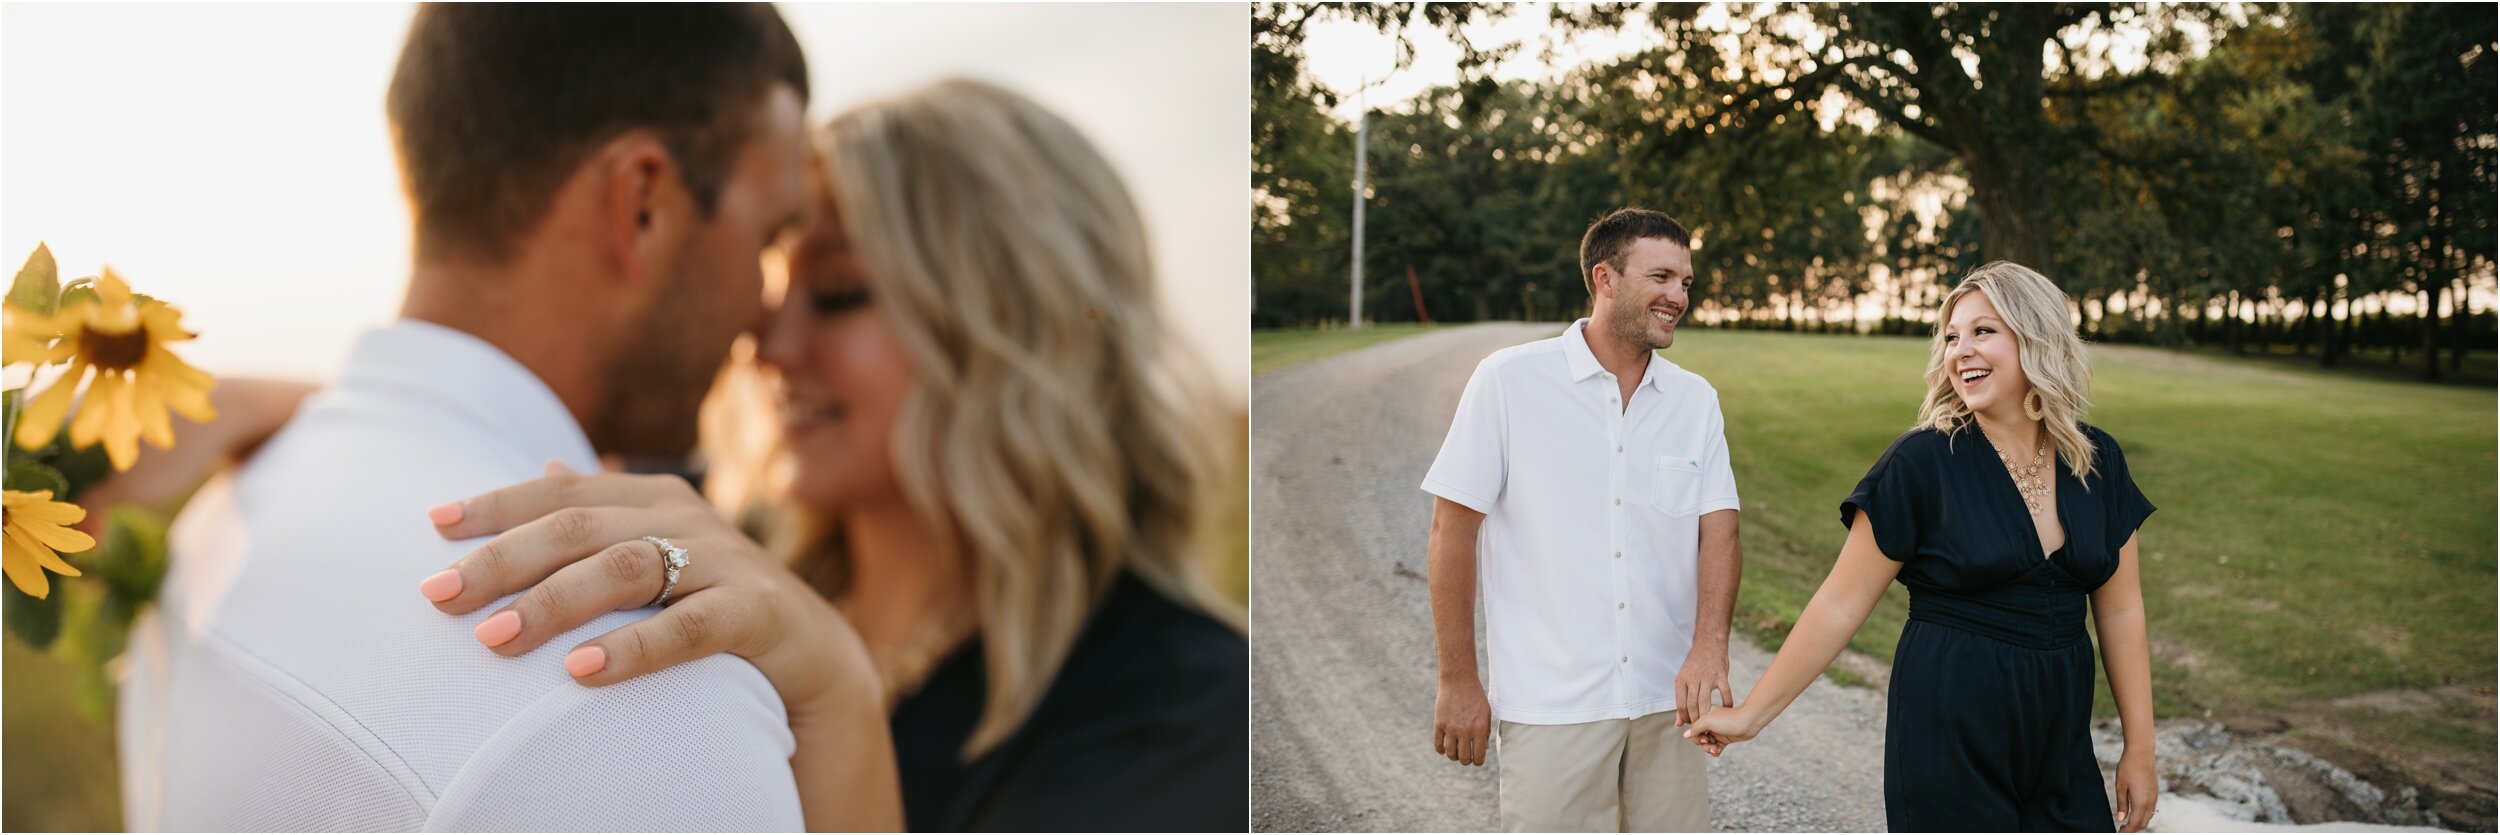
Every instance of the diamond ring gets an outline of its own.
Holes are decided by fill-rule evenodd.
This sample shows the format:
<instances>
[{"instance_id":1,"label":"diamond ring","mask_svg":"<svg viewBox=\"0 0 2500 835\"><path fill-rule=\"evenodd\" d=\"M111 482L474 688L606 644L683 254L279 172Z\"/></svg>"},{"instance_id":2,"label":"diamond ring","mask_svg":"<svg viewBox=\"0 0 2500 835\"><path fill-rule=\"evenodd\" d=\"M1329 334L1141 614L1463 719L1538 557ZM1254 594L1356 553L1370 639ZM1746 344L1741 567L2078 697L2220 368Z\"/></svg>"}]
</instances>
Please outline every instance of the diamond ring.
<instances>
[{"instance_id":1,"label":"diamond ring","mask_svg":"<svg viewBox=\"0 0 2500 835\"><path fill-rule=\"evenodd\" d=\"M663 589L645 606L665 605L679 580L681 571L690 564L690 556L686 550L674 545L667 539L655 536L645 536L640 538L657 546L661 554L665 578Z\"/></svg>"}]
</instances>

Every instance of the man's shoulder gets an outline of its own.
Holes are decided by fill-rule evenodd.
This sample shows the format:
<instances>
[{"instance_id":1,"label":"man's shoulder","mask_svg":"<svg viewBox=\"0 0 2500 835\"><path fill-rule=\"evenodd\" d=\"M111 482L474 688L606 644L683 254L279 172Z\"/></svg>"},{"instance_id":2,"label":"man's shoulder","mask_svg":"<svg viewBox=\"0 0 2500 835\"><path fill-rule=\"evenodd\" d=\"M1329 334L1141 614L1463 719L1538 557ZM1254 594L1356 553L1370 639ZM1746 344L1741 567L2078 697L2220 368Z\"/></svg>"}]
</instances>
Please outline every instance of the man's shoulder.
<instances>
[{"instance_id":1,"label":"man's shoulder","mask_svg":"<svg viewBox=\"0 0 2500 835\"><path fill-rule=\"evenodd\" d=\"M1562 373L1561 368L1564 361L1564 339L1571 335L1566 334L1510 346L1494 351L1478 363L1476 374L1480 376L1498 376L1506 379L1522 373Z\"/></svg>"}]
</instances>

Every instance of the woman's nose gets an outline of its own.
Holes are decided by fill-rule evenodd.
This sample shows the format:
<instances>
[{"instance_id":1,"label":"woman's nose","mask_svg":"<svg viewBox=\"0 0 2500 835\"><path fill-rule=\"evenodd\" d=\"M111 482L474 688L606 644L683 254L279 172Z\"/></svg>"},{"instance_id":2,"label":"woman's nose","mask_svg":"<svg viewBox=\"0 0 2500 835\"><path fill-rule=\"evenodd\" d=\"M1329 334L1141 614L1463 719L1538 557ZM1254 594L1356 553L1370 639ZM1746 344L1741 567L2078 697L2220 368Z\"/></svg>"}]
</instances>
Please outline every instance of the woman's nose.
<instances>
[{"instance_id":1,"label":"woman's nose","mask_svg":"<svg viewBox=\"0 0 2500 835\"><path fill-rule=\"evenodd\" d=\"M779 303L767 307L756 329L757 349L756 357L761 362L774 365L788 366L804 353L797 345L804 323L792 320L802 314L796 309L802 301L794 298L786 298Z\"/></svg>"}]
</instances>

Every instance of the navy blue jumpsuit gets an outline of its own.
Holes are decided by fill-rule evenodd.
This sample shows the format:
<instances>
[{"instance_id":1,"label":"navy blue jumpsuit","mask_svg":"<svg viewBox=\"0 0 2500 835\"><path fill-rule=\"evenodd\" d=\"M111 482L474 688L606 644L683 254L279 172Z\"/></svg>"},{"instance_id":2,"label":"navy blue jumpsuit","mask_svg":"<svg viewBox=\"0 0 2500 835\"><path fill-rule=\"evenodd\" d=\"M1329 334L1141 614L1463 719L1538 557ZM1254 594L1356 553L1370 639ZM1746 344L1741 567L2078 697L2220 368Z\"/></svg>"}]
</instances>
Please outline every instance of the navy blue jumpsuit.
<instances>
[{"instance_id":1,"label":"navy blue jumpsuit","mask_svg":"<svg viewBox=\"0 0 2500 835\"><path fill-rule=\"evenodd\" d=\"M1840 507L1844 527L1864 509L1881 552L1903 564L1897 578L1910 590L1910 610L1895 655L1890 682L1885 760L1885 797L1890 831L2114 831L2114 819L2088 736L2095 677L2093 645L2086 631L2088 596L2118 570L2121 548L2154 509L2134 484L2117 442L2096 427L2082 427L2096 445L2094 476L2078 480L2062 461L2056 464L2056 513L2066 533L2066 545L2045 556L2027 507L2000 457L1974 422L1951 436L1929 428L1899 436Z\"/></svg>"}]
</instances>

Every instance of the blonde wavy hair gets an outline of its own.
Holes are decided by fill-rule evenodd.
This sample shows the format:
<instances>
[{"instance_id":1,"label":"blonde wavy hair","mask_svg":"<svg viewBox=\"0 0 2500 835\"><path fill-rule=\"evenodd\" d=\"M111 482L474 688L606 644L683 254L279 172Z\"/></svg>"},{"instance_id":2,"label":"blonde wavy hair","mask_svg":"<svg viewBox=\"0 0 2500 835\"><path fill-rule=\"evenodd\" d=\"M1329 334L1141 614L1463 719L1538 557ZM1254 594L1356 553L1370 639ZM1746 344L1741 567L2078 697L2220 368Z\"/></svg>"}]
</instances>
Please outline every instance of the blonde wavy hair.
<instances>
[{"instance_id":1,"label":"blonde wavy hair","mask_svg":"<svg viewBox=\"0 0 2500 835\"><path fill-rule=\"evenodd\" d=\"M1956 389L1951 360L1944 337L1955 305L1974 292L1986 296L2016 341L2018 361L2034 392L2041 396L2042 423L2053 447L2080 481L2095 473L2095 445L2080 427L2089 406L2092 371L2084 342L2078 337L2068 315L2067 297L2054 282L2032 269L2007 261L1994 261L1972 270L1945 298L1938 313L1925 377L1926 393L1914 428L1934 428L1950 436L1974 422L1973 414Z\"/></svg>"},{"instance_id":2,"label":"blonde wavy hair","mask_svg":"<svg viewBox=\"0 0 2500 835\"><path fill-rule=\"evenodd\" d=\"M1189 355L1162 315L1145 222L1113 166L1073 125L1021 95L987 83L953 78L839 114L815 138L836 209L873 289L873 303L895 328L918 371L892 440L897 477L908 504L940 538L943 561L970 571L988 690L982 715L962 753L968 760L989 751L1020 727L1044 695L1085 625L1124 569L1174 601L1242 630L1244 616L1208 582L1202 567L1222 463L1207 391L1174 362ZM797 541L792 562L823 592L838 593L850 573L842 535L826 519L780 529Z\"/></svg>"}]
</instances>

